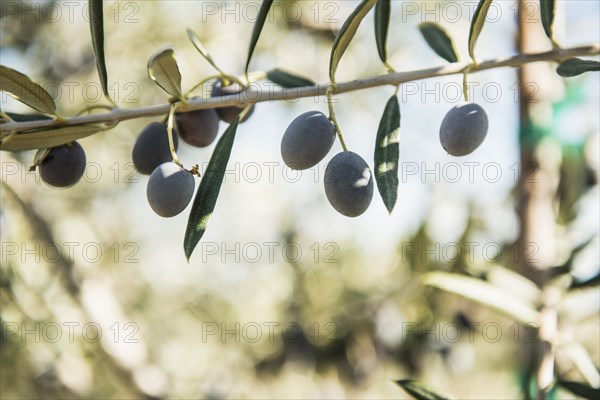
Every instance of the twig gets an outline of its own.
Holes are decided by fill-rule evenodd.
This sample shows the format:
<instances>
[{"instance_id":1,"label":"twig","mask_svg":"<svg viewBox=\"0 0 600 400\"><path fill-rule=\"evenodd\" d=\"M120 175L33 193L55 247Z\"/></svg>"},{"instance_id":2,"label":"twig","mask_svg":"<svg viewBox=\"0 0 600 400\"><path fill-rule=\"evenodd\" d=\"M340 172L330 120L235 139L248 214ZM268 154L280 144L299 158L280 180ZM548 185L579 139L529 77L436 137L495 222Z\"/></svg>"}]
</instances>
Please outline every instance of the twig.
<instances>
[{"instance_id":1,"label":"twig","mask_svg":"<svg viewBox=\"0 0 600 400\"><path fill-rule=\"evenodd\" d=\"M559 61L573 57L592 56L600 54L600 46L596 44L588 46L560 49L540 53L524 54L484 61L475 66L464 62L450 64L445 66L405 72L398 72L336 84L336 94L344 93L381 86L390 85L396 86L402 83L451 75L460 74L470 65L469 73L505 67L516 67L529 63L544 61ZM202 98L190 99L187 105L182 105L177 111L182 112L240 104L278 101L320 96L325 96L330 83L291 89L272 90L272 87L261 87L256 84L251 84L249 89L239 94L210 98ZM145 117L152 117L166 115L169 111L171 103L141 107L136 109L126 109L116 108L107 113L79 116L67 118L63 121L51 120L44 120L0 123L0 131L3 137L12 132L19 132L68 126L105 123L116 123L127 120ZM244 101L239 101L242 96Z\"/></svg>"}]
</instances>

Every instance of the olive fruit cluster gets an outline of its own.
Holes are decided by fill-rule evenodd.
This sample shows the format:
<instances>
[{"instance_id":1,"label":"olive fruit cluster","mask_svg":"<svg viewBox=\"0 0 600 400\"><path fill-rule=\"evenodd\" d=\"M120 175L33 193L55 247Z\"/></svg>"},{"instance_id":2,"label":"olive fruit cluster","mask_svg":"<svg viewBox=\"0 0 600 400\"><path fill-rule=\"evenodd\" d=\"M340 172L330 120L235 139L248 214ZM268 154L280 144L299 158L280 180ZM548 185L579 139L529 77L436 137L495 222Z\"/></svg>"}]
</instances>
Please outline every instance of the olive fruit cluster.
<instances>
[{"instance_id":1,"label":"olive fruit cluster","mask_svg":"<svg viewBox=\"0 0 600 400\"><path fill-rule=\"evenodd\" d=\"M152 209L159 215L163 217L172 217L182 212L190 202L194 189L194 180L191 173L181 168L172 161L172 155L169 147L168 132L165 124L154 122L145 127L138 137L132 150L132 160L137 171L150 177L147 188L147 198ZM178 148L178 140L175 134L173 138L175 148Z\"/></svg>"},{"instance_id":2,"label":"olive fruit cluster","mask_svg":"<svg viewBox=\"0 0 600 400\"><path fill-rule=\"evenodd\" d=\"M83 148L78 142L74 141L63 145L51 148L39 165L39 171L42 181L51 186L56 187L64 188L72 186L78 182L84 174L86 162L86 156Z\"/></svg>"},{"instance_id":3,"label":"olive fruit cluster","mask_svg":"<svg viewBox=\"0 0 600 400\"><path fill-rule=\"evenodd\" d=\"M326 196L331 205L340 213L349 217L356 217L364 213L371 203L374 191L373 176L369 167L362 157L352 151L345 151L333 157L326 167L324 183ZM284 133L281 145L281 154L286 165L292 169L299 170L308 169L319 163L328 154L335 140L336 132L335 126L323 113L316 111L311 111L303 114L293 120Z\"/></svg>"},{"instance_id":4,"label":"olive fruit cluster","mask_svg":"<svg viewBox=\"0 0 600 400\"><path fill-rule=\"evenodd\" d=\"M132 151L132 160L137 171L146 175L150 175L147 188L147 198L152 209L159 215L163 217L172 217L183 211L190 202L194 189L194 182L193 175L173 162L169 144L167 126L163 123L154 122L145 127L138 137ZM178 146L178 136L186 143L195 147L206 147L212 144L217 137L220 120L230 124L243 111L243 107L232 106L213 109L204 109L183 113L176 113L174 117L175 130L179 135L173 135L174 146L176 151ZM211 93L212 97L236 94L241 93L242 89L235 85L224 86L223 80L218 79L214 85ZM243 119L246 120L253 111L253 106Z\"/></svg>"},{"instance_id":5,"label":"olive fruit cluster","mask_svg":"<svg viewBox=\"0 0 600 400\"><path fill-rule=\"evenodd\" d=\"M457 156L462 156L470 154L481 145L485 138L488 130L488 119L486 114L482 107L477 104L466 102L452 108L447 114L443 120L440 129L440 141L442 146L450 155Z\"/></svg>"}]
</instances>

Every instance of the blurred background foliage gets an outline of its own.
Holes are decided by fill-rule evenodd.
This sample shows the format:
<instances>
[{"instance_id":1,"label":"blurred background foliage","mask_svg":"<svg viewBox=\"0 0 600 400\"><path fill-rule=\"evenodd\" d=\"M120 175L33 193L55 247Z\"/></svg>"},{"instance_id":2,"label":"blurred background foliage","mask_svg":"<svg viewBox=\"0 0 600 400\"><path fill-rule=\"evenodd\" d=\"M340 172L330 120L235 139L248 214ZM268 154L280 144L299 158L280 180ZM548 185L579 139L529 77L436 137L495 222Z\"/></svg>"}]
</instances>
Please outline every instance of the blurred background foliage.
<instances>
[{"instance_id":1,"label":"blurred background foliage","mask_svg":"<svg viewBox=\"0 0 600 400\"><path fill-rule=\"evenodd\" d=\"M529 105L531 120L520 129L518 77L515 70L497 70L473 75L474 100L484 106L491 120L487 141L469 159L454 159L444 154L437 137L439 124L456 99L447 94L461 81L459 76L405 84L400 94L402 116L400 197L391 218L378 197L366 214L354 220L339 216L327 203L322 187L324 164L298 175L283 166L278 145L285 127L296 115L312 109L327 110L324 98L260 104L252 118L240 127L224 185L209 230L188 265L181 246L187 213L166 221L153 214L145 200L146 177L134 173L129 157L136 135L149 120L127 121L110 131L82 140L89 163L84 180L68 191L49 188L28 168L34 153L2 153L0 298L2 327L0 349L0 398L401 398L407 395L392 381L405 378L418 379L456 399L523 398L535 383L538 331L490 308L422 284L424 275L433 271L452 272L484 281L520 300L540 307L540 284L560 289L556 371L559 379L599 384L598 203L599 75L589 74L566 81L554 74L552 64L540 63L535 82L539 101ZM122 108L161 103L167 99L146 75L147 57L165 45L174 46L186 88L213 73L186 38L185 27L195 29L221 68L233 74L242 70L258 2L105 1L106 56L112 97ZM71 115L86 104L101 103L84 2L1 1L1 63L30 75L54 95L63 115ZM326 83L329 51L337 30L358 2L350 1L279 1L265 27L250 69L284 68ZM394 2L389 44L390 62L399 71L442 64L418 34L417 24L428 19L442 24L453 36L465 60L471 2ZM340 96L335 107L348 144L372 165L375 133L383 107L394 88L378 88ZM563 46L593 43L599 38L597 1L558 1L556 37ZM377 57L371 15L363 23L339 69L338 82L385 72ZM497 2L500 14L487 24L479 40L478 57L483 59L515 53L516 1ZM551 220L524 217L519 206L526 181L547 189ZM182 145L178 155L186 165L207 163L213 147L198 150ZM552 237L541 242L523 241L524 224L533 224ZM2 110L24 112L24 107L3 96ZM540 38L540 51L549 48L538 20L531 28ZM521 166L523 148L531 148L536 164ZM502 90L494 97L480 89L490 82ZM550 394L555 398L574 398L570 392L559 389ZM455 161L462 178L452 178ZM477 163L470 179L468 162ZM485 167L494 163L501 176Z\"/></svg>"}]
</instances>

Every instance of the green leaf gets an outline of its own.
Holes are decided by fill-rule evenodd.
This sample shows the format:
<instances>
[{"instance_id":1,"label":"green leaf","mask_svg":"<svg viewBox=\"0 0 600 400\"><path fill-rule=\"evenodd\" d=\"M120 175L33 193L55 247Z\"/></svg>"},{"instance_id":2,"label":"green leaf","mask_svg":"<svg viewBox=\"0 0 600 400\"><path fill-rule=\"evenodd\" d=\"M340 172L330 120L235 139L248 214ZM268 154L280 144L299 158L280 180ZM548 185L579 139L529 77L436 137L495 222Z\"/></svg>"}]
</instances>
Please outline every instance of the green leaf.
<instances>
[{"instance_id":1,"label":"green leaf","mask_svg":"<svg viewBox=\"0 0 600 400\"><path fill-rule=\"evenodd\" d=\"M379 0L375 6L375 34L378 53L383 63L387 63L387 41L390 19L390 0Z\"/></svg>"},{"instance_id":2,"label":"green leaf","mask_svg":"<svg viewBox=\"0 0 600 400\"><path fill-rule=\"evenodd\" d=\"M202 179L193 204L186 230L184 240L184 249L188 261L191 256L194 249L206 231L207 226L216 204L223 180L227 165L231 152L240 118L238 116L230 125L219 140L211 157L210 161Z\"/></svg>"},{"instance_id":3,"label":"green leaf","mask_svg":"<svg viewBox=\"0 0 600 400\"><path fill-rule=\"evenodd\" d=\"M44 120L50 120L51 118L43 114L24 114L7 112L6 114L12 119L17 122L26 122Z\"/></svg>"},{"instance_id":4,"label":"green leaf","mask_svg":"<svg viewBox=\"0 0 600 400\"><path fill-rule=\"evenodd\" d=\"M158 84L164 91L173 96L178 98L183 101L184 99L181 88L181 76L174 53L173 49L164 49L151 56L148 62L148 71L150 78Z\"/></svg>"},{"instance_id":5,"label":"green leaf","mask_svg":"<svg viewBox=\"0 0 600 400\"><path fill-rule=\"evenodd\" d=\"M585 60L577 58L571 58L561 63L557 69L558 74L563 77L572 77L577 76L586 72L596 71L600 71L600 62L591 60Z\"/></svg>"},{"instance_id":6,"label":"green leaf","mask_svg":"<svg viewBox=\"0 0 600 400\"><path fill-rule=\"evenodd\" d=\"M424 22L419 25L420 31L426 41L433 50L441 57L451 63L457 62L459 58L452 39L446 30L439 25L433 22Z\"/></svg>"},{"instance_id":7,"label":"green leaf","mask_svg":"<svg viewBox=\"0 0 600 400\"><path fill-rule=\"evenodd\" d=\"M492 308L502 313L523 323L528 324L537 323L539 316L533 305L521 300L516 299L512 294L505 291L484 281L477 279L452 273L436 272L431 272L424 276L424 284L438 288L467 298Z\"/></svg>"},{"instance_id":8,"label":"green leaf","mask_svg":"<svg viewBox=\"0 0 600 400\"><path fill-rule=\"evenodd\" d=\"M103 125L81 125L79 126L71 126L52 129L47 130L43 130L20 132L3 139L0 143L0 150L13 152L54 147L82 138L86 137L106 129Z\"/></svg>"},{"instance_id":9,"label":"green leaf","mask_svg":"<svg viewBox=\"0 0 600 400\"><path fill-rule=\"evenodd\" d=\"M331 82L335 82L335 73L342 57L358 29L362 20L375 4L377 0L362 0L361 2L344 23L337 35L333 44L331 52L329 73Z\"/></svg>"},{"instance_id":10,"label":"green leaf","mask_svg":"<svg viewBox=\"0 0 600 400\"><path fill-rule=\"evenodd\" d=\"M374 159L375 159L375 176L379 192L390 215L396 203L399 182L398 177L399 155L400 115L399 103L397 98L394 94L388 101L381 119L377 134Z\"/></svg>"},{"instance_id":11,"label":"green leaf","mask_svg":"<svg viewBox=\"0 0 600 400\"><path fill-rule=\"evenodd\" d=\"M483 27L490 6L493 0L480 0L472 19L469 34L468 46L469 48L469 54L472 59L476 63L474 52L475 45Z\"/></svg>"},{"instance_id":12,"label":"green leaf","mask_svg":"<svg viewBox=\"0 0 600 400\"><path fill-rule=\"evenodd\" d=\"M566 389L572 393L585 399L592 400L596 400L600 398L600 388L595 388L580 382L559 380L558 385Z\"/></svg>"},{"instance_id":13,"label":"green leaf","mask_svg":"<svg viewBox=\"0 0 600 400\"><path fill-rule=\"evenodd\" d=\"M245 74L247 74L250 62L260 35L269 12L272 4L274 0L263 0L259 13L252 32L251 39L249 47L248 55L245 67Z\"/></svg>"},{"instance_id":14,"label":"green leaf","mask_svg":"<svg viewBox=\"0 0 600 400\"><path fill-rule=\"evenodd\" d=\"M105 96L109 99L107 71L105 63L104 38L103 13L103 0L89 0L89 17L92 41L99 78Z\"/></svg>"},{"instance_id":15,"label":"green leaf","mask_svg":"<svg viewBox=\"0 0 600 400\"><path fill-rule=\"evenodd\" d=\"M314 86L315 82L307 78L300 76L294 74L284 70L280 69L274 69L267 72L267 79L277 84L282 87L287 88L294 88L299 87Z\"/></svg>"},{"instance_id":16,"label":"green leaf","mask_svg":"<svg viewBox=\"0 0 600 400\"><path fill-rule=\"evenodd\" d=\"M394 382L403 388L407 393L417 400L448 400L448 398L438 394L433 391L429 388L422 384L416 381L412 380L398 380Z\"/></svg>"},{"instance_id":17,"label":"green leaf","mask_svg":"<svg viewBox=\"0 0 600 400\"><path fill-rule=\"evenodd\" d=\"M56 105L49 93L38 84L25 75L13 69L0 65L0 90L7 93L17 100L40 112L47 114L56 116Z\"/></svg>"},{"instance_id":18,"label":"green leaf","mask_svg":"<svg viewBox=\"0 0 600 400\"><path fill-rule=\"evenodd\" d=\"M41 148L36 151L36 152L32 161L32 167L29 169L30 171L35 170L36 167L46 158L49 153L51 149L52 148Z\"/></svg>"},{"instance_id":19,"label":"green leaf","mask_svg":"<svg viewBox=\"0 0 600 400\"><path fill-rule=\"evenodd\" d=\"M545 32L548 38L554 41L553 36L553 25L556 8L555 0L540 0L541 21Z\"/></svg>"},{"instance_id":20,"label":"green leaf","mask_svg":"<svg viewBox=\"0 0 600 400\"><path fill-rule=\"evenodd\" d=\"M187 27L187 33L188 37L192 43L199 52L217 71L222 72L219 68L214 61L206 48L205 48L197 34L193 31Z\"/></svg>"}]
</instances>

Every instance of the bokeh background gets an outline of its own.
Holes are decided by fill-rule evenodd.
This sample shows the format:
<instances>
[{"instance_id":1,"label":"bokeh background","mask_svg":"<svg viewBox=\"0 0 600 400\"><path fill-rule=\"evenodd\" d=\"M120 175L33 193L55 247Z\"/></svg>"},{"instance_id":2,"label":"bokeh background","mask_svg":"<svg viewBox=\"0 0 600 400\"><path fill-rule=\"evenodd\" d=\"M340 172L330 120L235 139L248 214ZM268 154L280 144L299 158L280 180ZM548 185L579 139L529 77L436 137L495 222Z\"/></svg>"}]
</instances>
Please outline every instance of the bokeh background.
<instances>
[{"instance_id":1,"label":"bokeh background","mask_svg":"<svg viewBox=\"0 0 600 400\"><path fill-rule=\"evenodd\" d=\"M600 83L598 73L565 80L554 73L555 63L538 63L520 83L517 70L501 69L470 75L471 99L484 107L491 122L487 139L473 155L456 159L445 154L438 141L438 128L446 112L460 100L461 75L409 83L401 87L400 183L398 201L390 217L377 193L368 212L354 220L338 215L328 203L323 190L324 165L341 148L338 142L321 165L301 173L287 169L280 158L279 143L287 124L303 111L328 109L324 98L258 104L253 117L239 128L222 191L207 232L188 264L181 247L189 210L169 220L153 215L145 196L147 177L134 172L129 155L138 132L154 118L123 122L110 131L81 140L89 161L83 181L66 191L49 188L29 168L34 152L2 153L0 316L2 323L0 350L0 398L43 398L407 398L393 380L415 378L451 397L467 399L517 399L534 386L539 332L472 300L423 285L423 275L436 270L479 278L522 300L539 306L537 283L559 290L556 377L597 385L600 360L598 271ZM220 67L233 75L242 72L259 1L105 1L106 58L112 97L122 108L164 103L168 97L147 77L146 62L156 50L172 45L187 89L214 72L185 37L186 26L196 31ZM102 103L87 19L87 2L1 1L1 63L30 75L55 97L63 115L71 115L86 105ZM327 83L329 53L335 34L358 1L277 1L267 21L250 68L258 72L280 67ZM416 25L426 20L440 23L452 34L463 59L467 59L467 36L476 1L394 1L389 43L390 63L399 71L444 65L423 40ZM383 107L395 88L383 87L340 95L335 107L347 144L373 167L374 140ZM557 2L556 40L565 47L599 42L600 2L571 0ZM517 53L517 1L496 1L476 47L479 60ZM385 73L376 52L372 14L367 16L339 67L338 82ZM551 49L539 21L538 2L523 3L530 44L537 51ZM215 145L200 150L182 144L178 155L186 166L206 164ZM2 94L3 111L31 111ZM574 398L571 393L558 388L553 398Z\"/></svg>"}]
</instances>

